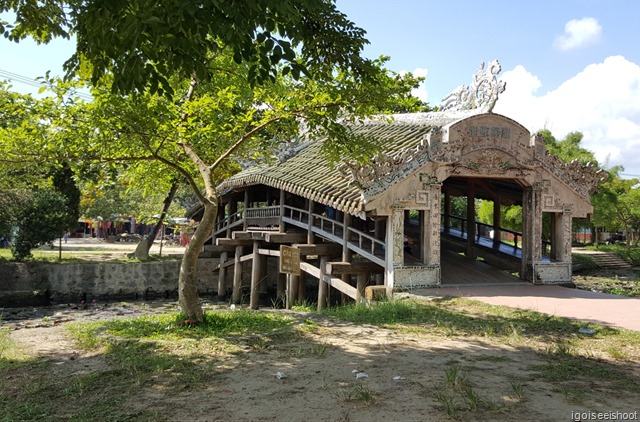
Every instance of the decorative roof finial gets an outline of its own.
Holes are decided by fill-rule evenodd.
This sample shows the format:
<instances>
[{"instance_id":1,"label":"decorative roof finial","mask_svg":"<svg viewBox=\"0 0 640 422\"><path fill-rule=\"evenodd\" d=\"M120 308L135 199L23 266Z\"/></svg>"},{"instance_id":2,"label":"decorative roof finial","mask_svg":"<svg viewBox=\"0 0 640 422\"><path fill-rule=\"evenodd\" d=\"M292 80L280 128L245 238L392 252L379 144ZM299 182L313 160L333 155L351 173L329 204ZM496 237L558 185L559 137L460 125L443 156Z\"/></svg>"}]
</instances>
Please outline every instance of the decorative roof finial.
<instances>
[{"instance_id":1,"label":"decorative roof finial","mask_svg":"<svg viewBox=\"0 0 640 422\"><path fill-rule=\"evenodd\" d=\"M497 76L501 70L501 66L497 60L492 60L486 69L483 61L473 78L470 86L461 85L455 90L443 99L440 108L443 111L456 111L478 109L482 111L491 113L499 95L505 90L506 84L504 81L498 81Z\"/></svg>"}]
</instances>

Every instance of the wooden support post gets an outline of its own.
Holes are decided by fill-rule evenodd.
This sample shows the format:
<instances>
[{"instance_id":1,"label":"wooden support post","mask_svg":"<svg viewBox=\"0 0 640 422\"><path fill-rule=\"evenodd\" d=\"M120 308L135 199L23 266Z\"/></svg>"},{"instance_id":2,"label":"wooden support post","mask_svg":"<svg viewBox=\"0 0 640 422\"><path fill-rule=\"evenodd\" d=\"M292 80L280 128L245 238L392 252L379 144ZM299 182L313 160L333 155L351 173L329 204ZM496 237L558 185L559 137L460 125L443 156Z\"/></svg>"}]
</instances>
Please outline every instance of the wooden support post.
<instances>
[{"instance_id":1,"label":"wooden support post","mask_svg":"<svg viewBox=\"0 0 640 422\"><path fill-rule=\"evenodd\" d=\"M287 302L286 298L287 294L287 275L284 273L278 273L277 280L277 285L276 289L277 293L277 298L278 304L281 299L283 304L286 308L286 302Z\"/></svg>"},{"instance_id":2,"label":"wooden support post","mask_svg":"<svg viewBox=\"0 0 640 422\"><path fill-rule=\"evenodd\" d=\"M226 297L226 273L227 267L223 264L227 261L228 257L228 252L221 252L220 260L220 264L218 284L218 288L217 293L218 301L224 301Z\"/></svg>"},{"instance_id":3,"label":"wooden support post","mask_svg":"<svg viewBox=\"0 0 640 422\"><path fill-rule=\"evenodd\" d=\"M292 293L292 277L294 277L290 274L286 274L286 304L285 302L286 309L291 309L293 300Z\"/></svg>"},{"instance_id":4,"label":"wooden support post","mask_svg":"<svg viewBox=\"0 0 640 422\"><path fill-rule=\"evenodd\" d=\"M369 277L369 273L359 273L361 274L357 274L357 288L356 303L361 303L365 302L365 289L367 285Z\"/></svg>"},{"instance_id":5,"label":"wooden support post","mask_svg":"<svg viewBox=\"0 0 640 422\"><path fill-rule=\"evenodd\" d=\"M499 192L496 192L495 197L493 211L493 248L499 248L501 241L501 229L500 231L501 223L501 212L500 197Z\"/></svg>"},{"instance_id":6,"label":"wooden support post","mask_svg":"<svg viewBox=\"0 0 640 422\"><path fill-rule=\"evenodd\" d=\"M247 211L249 207L249 187L247 187L244 192L243 209L242 214L243 212L243 229L245 232L248 228Z\"/></svg>"},{"instance_id":7,"label":"wooden support post","mask_svg":"<svg viewBox=\"0 0 640 422\"><path fill-rule=\"evenodd\" d=\"M326 265L328 260L328 256L320 256L320 262L319 267L320 271L319 278L318 299L317 306L317 310L320 311L327 306L327 298L328 286L324 279L325 274L326 270Z\"/></svg>"},{"instance_id":8,"label":"wooden support post","mask_svg":"<svg viewBox=\"0 0 640 422\"><path fill-rule=\"evenodd\" d=\"M240 260L242 256L243 248L242 246L236 246L235 255L234 271L233 284L232 299L232 303L237 304L241 303L241 293L242 271L242 264Z\"/></svg>"},{"instance_id":9,"label":"wooden support post","mask_svg":"<svg viewBox=\"0 0 640 422\"><path fill-rule=\"evenodd\" d=\"M298 303L304 303L306 299L306 284L304 279L301 275L299 278L298 276L298 290L297 299Z\"/></svg>"},{"instance_id":10,"label":"wooden support post","mask_svg":"<svg viewBox=\"0 0 640 422\"><path fill-rule=\"evenodd\" d=\"M260 295L266 294L268 290L268 284L266 276L267 270L267 261L268 255L259 254L258 260L260 267L260 278L258 282L258 291Z\"/></svg>"},{"instance_id":11,"label":"wooden support post","mask_svg":"<svg viewBox=\"0 0 640 422\"><path fill-rule=\"evenodd\" d=\"M237 201L232 197L230 198L229 207L229 216L228 214L229 219L226 232L226 238L231 238L231 227L230 229L231 221L231 217L237 213Z\"/></svg>"},{"instance_id":12,"label":"wooden support post","mask_svg":"<svg viewBox=\"0 0 640 422\"><path fill-rule=\"evenodd\" d=\"M281 189L280 192L280 213L279 232L284 234L285 230L285 224L283 218L284 218L285 210L284 206L285 204L285 191Z\"/></svg>"},{"instance_id":13,"label":"wooden support post","mask_svg":"<svg viewBox=\"0 0 640 422\"><path fill-rule=\"evenodd\" d=\"M349 227L351 223L351 215L347 213L343 213L343 247L342 262L350 262L352 257L352 251L348 248L349 234ZM347 274L342 274L341 279L346 283L351 284L351 275ZM343 293L341 295L341 303L346 304L347 300L347 296Z\"/></svg>"},{"instance_id":14,"label":"wooden support post","mask_svg":"<svg viewBox=\"0 0 640 422\"><path fill-rule=\"evenodd\" d=\"M259 255L258 251L259 247L259 242L254 240L253 245L252 270L251 275L250 300L250 309L256 310L259 306L259 297L258 284L261 278L260 270Z\"/></svg>"},{"instance_id":15,"label":"wooden support post","mask_svg":"<svg viewBox=\"0 0 640 422\"><path fill-rule=\"evenodd\" d=\"M476 235L475 212L475 187L472 181L468 180L467 193L467 239L466 252L465 254L468 259L472 260L476 259L475 247Z\"/></svg>"},{"instance_id":16,"label":"wooden support post","mask_svg":"<svg viewBox=\"0 0 640 422\"><path fill-rule=\"evenodd\" d=\"M290 306L287 308L290 309L299 299L298 295L299 291L300 277L295 275L291 275L290 278Z\"/></svg>"},{"instance_id":17,"label":"wooden support post","mask_svg":"<svg viewBox=\"0 0 640 422\"><path fill-rule=\"evenodd\" d=\"M308 201L308 217L307 238L307 244L313 244L314 242L314 234L312 230L313 224L313 219L314 201L310 199Z\"/></svg>"}]
</instances>

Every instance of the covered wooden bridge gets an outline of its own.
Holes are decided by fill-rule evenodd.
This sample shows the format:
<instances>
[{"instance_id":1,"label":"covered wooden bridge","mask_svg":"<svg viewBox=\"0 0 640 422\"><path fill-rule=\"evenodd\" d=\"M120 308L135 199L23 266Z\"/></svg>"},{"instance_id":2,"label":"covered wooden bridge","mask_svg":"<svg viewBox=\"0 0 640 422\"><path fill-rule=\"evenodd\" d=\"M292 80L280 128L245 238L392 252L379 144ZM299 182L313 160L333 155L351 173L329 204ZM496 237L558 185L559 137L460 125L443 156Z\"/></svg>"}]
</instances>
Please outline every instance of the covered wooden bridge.
<instances>
[{"instance_id":1,"label":"covered wooden bridge","mask_svg":"<svg viewBox=\"0 0 640 422\"><path fill-rule=\"evenodd\" d=\"M296 146L287 158L274 165L254 166L230 178L219 186L220 207L211 245L204 247L207 256L219 256L218 295L239 303L248 292L251 307L256 308L269 290L278 293L274 297L289 305L299 300L316 299L319 307L325 306L330 294L362 300L367 286L388 291L440 285L448 277L442 266L442 254L462 253L471 261L480 256L490 263L517 272L521 279L533 283L571 283L571 218L586 218L592 211L589 199L600 177L592 168L578 163L564 164L548 153L542 140L515 121L491 111L504 85L496 80L496 61L486 71L482 65L471 86L455 92L439 112L396 115L391 123L384 119L364 121L348 126L354 133L375 137L383 150L366 167L347 161L333 169L320 152L323 139L315 139ZM500 205L522 205L524 225L521 233L507 231L501 227ZM300 258L300 273L287 275L279 271L282 246L295 249ZM475 198L494 202L493 225L483 225L475 221ZM451 213L452 198L466 197L466 218ZM542 223L545 212L550 215L551 237L543 240Z\"/></svg>"}]
</instances>

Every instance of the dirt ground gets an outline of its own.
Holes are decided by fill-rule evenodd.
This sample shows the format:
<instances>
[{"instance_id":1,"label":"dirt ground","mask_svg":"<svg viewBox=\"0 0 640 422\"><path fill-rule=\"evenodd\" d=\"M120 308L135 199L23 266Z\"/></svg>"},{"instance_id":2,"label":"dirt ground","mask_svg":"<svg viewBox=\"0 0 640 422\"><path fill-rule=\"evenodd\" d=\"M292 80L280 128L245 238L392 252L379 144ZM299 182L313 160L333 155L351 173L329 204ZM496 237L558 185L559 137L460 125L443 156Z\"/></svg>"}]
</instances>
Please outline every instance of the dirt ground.
<instances>
[{"instance_id":1,"label":"dirt ground","mask_svg":"<svg viewBox=\"0 0 640 422\"><path fill-rule=\"evenodd\" d=\"M633 412L638 410L637 394L611 390L610 386L579 378L561 385L544 379L540 368L547 364L549 357L535 345L512 346L502 339L475 337L438 337L341 322L313 314L278 311L293 314L301 325L313 319L315 328L296 341L279 344L277 339L267 344L251 342L240 346L241 353L218 355L200 382L177 389L171 386L171 373L152 378L135 389L123 392L120 399L134 421L139 414L154 414L157 420L206 421L379 421L498 420L524 420L547 421L578 420L572 415L577 412ZM33 316L26 318L30 311L20 315L18 320L5 320L0 327L12 329L10 337L23 345L27 353L51 362L57 376L62 379L83 374L108 374L111 362L103 355L78 349L62 327L65 322L127 317L176 309L176 303L165 302L149 307L122 307L118 305L105 305L92 310L74 310L61 306L47 310L33 310ZM456 367L472 389L461 391L453 391L446 372ZM478 396L476 409L471 406L471 393ZM9 388L11 380L3 380L4 388ZM82 404L70 402L69 409Z\"/></svg>"},{"instance_id":2,"label":"dirt ground","mask_svg":"<svg viewBox=\"0 0 640 422\"><path fill-rule=\"evenodd\" d=\"M297 317L299 326L312 319L316 325L297 341L240 344L240 352L209 357L210 361L198 382L177 389L171 380L178 374L167 373L154 377L131 390L107 393L126 407L127 420L137 420L139 415L154 415L150 420L213 421L379 421L510 420L545 421L580 420L580 412L635 412L639 410L637 394L580 376L569 382L558 383L543 376L543 368L552 360L539 344L512 345L504 339L452 335L448 337L392 330L336 321L313 314L291 313ZM80 350L70 338L63 325L67 322L130 317L151 313L178 310L175 302L159 302L145 306L124 307L120 304L100 304L86 309L71 309L67 304L54 307L22 310L10 317L5 309L0 328L11 329L10 337L24 347L23 352L53 364L55 375L62 379L87 374L108 375L113 366L106 355ZM136 244L108 244L87 240L74 241L63 245L63 253L77 255L89 259L113 259L132 251ZM635 362L607 362L635 373L636 379L640 380L640 372ZM454 369L465 379L465 388L453 389L450 377ZM163 253L180 254L184 248L163 246ZM4 390L18 385L12 378L0 382ZM69 414L80 406L81 402L69 403ZM154 245L153 253L158 253L159 245ZM55 415L65 420L65 414Z\"/></svg>"}]
</instances>

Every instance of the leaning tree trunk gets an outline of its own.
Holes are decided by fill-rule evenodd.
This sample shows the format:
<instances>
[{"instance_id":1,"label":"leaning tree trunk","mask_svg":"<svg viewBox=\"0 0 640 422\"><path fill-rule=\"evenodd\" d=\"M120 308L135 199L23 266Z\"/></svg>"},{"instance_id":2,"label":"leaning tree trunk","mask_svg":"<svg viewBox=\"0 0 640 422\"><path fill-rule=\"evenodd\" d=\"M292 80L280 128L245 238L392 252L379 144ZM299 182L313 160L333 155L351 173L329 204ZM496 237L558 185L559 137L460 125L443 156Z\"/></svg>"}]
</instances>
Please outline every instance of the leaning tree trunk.
<instances>
[{"instance_id":1,"label":"leaning tree trunk","mask_svg":"<svg viewBox=\"0 0 640 422\"><path fill-rule=\"evenodd\" d=\"M211 234L215 221L217 210L217 204L213 203L207 203L204 207L204 213L202 219L198 225L194 234L187 246L181 263L178 284L179 304L186 320L190 320L203 321L203 311L199 300L197 288L196 269L200 252L204 244Z\"/></svg>"},{"instance_id":2,"label":"leaning tree trunk","mask_svg":"<svg viewBox=\"0 0 640 422\"><path fill-rule=\"evenodd\" d=\"M171 204L172 203L178 188L178 181L174 180L168 193L163 203L163 208L161 212L160 217L149 235L147 236L138 244L134 253L134 257L141 261L145 261L149 260L149 252L157 235L163 224Z\"/></svg>"}]
</instances>

